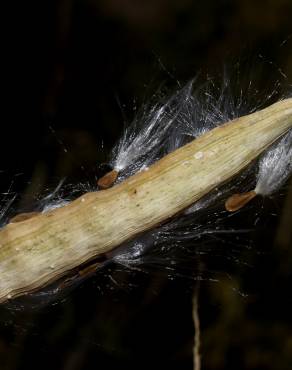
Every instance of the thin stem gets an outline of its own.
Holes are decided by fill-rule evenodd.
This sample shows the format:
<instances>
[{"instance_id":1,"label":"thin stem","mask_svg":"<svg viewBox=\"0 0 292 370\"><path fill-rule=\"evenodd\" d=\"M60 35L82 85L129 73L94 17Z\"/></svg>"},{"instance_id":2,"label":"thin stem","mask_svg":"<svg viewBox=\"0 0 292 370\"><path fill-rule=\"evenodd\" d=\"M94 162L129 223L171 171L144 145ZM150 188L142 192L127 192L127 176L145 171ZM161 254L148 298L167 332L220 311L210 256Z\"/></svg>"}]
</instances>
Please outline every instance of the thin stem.
<instances>
[{"instance_id":1,"label":"thin stem","mask_svg":"<svg viewBox=\"0 0 292 370\"><path fill-rule=\"evenodd\" d=\"M193 369L196 370L201 370L201 356L200 352L201 342L200 336L201 337L200 325L199 308L199 296L200 284L199 281L194 291L192 303L193 305L193 309L192 313L195 332L194 337L193 358Z\"/></svg>"}]
</instances>

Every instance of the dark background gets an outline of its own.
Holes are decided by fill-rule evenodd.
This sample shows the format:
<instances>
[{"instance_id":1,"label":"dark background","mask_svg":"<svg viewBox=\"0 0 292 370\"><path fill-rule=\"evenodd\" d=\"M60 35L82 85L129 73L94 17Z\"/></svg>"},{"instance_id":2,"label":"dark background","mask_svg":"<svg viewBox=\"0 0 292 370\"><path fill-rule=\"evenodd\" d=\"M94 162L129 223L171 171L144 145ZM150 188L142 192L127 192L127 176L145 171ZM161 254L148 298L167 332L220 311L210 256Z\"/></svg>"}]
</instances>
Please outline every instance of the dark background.
<instances>
[{"instance_id":1,"label":"dark background","mask_svg":"<svg viewBox=\"0 0 292 370\"><path fill-rule=\"evenodd\" d=\"M36 196L55 186L65 176L68 182L95 181L98 164L105 161L110 149L122 131L124 121L130 121L138 107L162 85L171 90L198 74L203 81L209 74L217 76L227 64L231 70L235 60L243 61L242 75L247 74L247 68L260 67L259 89L265 94L266 87L279 79L287 86L291 85L292 67L292 3L288 0L253 1L129 0L44 0L36 2L10 2L2 14L5 22L2 33L1 58L5 65L1 67L2 91L0 163L2 193L9 191L19 194L18 207L27 211L33 206ZM0 308L0 369L117 369L165 369L192 368L193 329L191 299L195 282L191 275L180 279L176 274L169 280L163 268L159 271L146 267L143 273L131 273L112 266L104 269L53 304L34 308L30 305ZM200 290L200 308L202 331L202 369L292 369L292 326L290 317L292 310L291 279L291 199L286 188L274 197L258 203L235 221L239 228L255 225L255 213L260 215L256 230L247 243L251 250L244 248L239 263L224 262L216 273L217 282L203 281Z\"/></svg>"}]
</instances>

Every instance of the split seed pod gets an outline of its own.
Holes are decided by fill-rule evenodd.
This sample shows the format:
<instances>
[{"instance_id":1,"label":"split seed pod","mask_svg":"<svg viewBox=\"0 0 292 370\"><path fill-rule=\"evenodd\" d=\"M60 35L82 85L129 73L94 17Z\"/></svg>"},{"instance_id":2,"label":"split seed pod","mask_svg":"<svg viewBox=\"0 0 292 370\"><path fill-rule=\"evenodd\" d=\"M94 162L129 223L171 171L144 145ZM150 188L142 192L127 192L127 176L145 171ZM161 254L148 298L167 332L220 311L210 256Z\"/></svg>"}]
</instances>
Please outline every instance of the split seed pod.
<instances>
[{"instance_id":1,"label":"split seed pod","mask_svg":"<svg viewBox=\"0 0 292 370\"><path fill-rule=\"evenodd\" d=\"M292 98L279 102L263 110L227 123L208 132L197 139L169 154L149 167L148 171L141 171L123 182L103 191L88 193L65 206L17 223L8 224L0 232L0 302L38 289L68 274L71 270L112 250L124 242L170 219L214 189L232 178L252 162L271 144L292 127Z\"/></svg>"}]
</instances>

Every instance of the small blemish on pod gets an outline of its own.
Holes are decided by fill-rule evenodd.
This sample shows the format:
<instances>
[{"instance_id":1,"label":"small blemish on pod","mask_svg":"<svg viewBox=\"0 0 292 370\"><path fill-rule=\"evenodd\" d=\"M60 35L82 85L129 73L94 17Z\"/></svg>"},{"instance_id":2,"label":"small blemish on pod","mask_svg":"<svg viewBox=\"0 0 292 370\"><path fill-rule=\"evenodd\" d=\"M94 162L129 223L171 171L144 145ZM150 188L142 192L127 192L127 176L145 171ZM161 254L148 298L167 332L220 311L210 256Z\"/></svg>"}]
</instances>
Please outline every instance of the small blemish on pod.
<instances>
[{"instance_id":1,"label":"small blemish on pod","mask_svg":"<svg viewBox=\"0 0 292 370\"><path fill-rule=\"evenodd\" d=\"M213 150L208 150L206 153L207 157L209 158L215 155L217 153Z\"/></svg>"},{"instance_id":2,"label":"small blemish on pod","mask_svg":"<svg viewBox=\"0 0 292 370\"><path fill-rule=\"evenodd\" d=\"M204 153L201 151L199 151L194 154L194 158L198 160L203 158L204 157Z\"/></svg>"}]
</instances>

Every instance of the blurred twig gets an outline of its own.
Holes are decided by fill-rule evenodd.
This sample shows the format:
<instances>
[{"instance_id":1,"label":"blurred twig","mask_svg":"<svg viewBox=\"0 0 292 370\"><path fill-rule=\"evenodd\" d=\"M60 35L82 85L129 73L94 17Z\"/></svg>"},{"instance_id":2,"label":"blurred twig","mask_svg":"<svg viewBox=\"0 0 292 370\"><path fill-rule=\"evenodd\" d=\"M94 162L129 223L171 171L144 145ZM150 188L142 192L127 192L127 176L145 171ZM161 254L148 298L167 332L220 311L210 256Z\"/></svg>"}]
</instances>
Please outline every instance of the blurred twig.
<instances>
[{"instance_id":1,"label":"blurred twig","mask_svg":"<svg viewBox=\"0 0 292 370\"><path fill-rule=\"evenodd\" d=\"M193 313L192 311L195 333L194 337L193 358L193 369L196 370L201 370L201 361L200 348L201 344L200 335L201 337L200 328L199 307L199 302L198 304L199 299L200 283L199 281L196 286L194 291L192 303L193 305Z\"/></svg>"},{"instance_id":2,"label":"blurred twig","mask_svg":"<svg viewBox=\"0 0 292 370\"><path fill-rule=\"evenodd\" d=\"M290 182L289 191L285 200L284 206L279 225L276 237L276 244L280 247L284 249L286 249L292 246L292 179Z\"/></svg>"}]
</instances>

